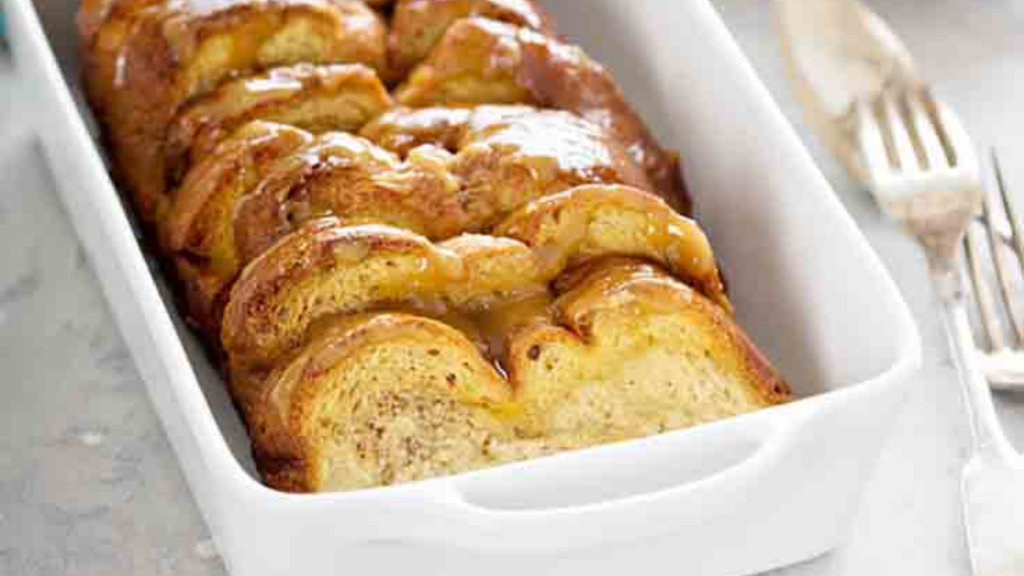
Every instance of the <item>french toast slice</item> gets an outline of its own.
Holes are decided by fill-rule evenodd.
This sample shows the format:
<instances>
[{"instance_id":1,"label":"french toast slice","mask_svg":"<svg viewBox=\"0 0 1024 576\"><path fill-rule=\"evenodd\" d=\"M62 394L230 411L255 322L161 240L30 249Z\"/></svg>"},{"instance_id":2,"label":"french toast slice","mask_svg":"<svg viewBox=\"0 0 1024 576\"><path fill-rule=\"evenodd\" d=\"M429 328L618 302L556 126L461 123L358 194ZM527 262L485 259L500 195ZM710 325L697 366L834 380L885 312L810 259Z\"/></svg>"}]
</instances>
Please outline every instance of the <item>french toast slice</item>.
<instances>
[{"instance_id":1,"label":"french toast slice","mask_svg":"<svg viewBox=\"0 0 1024 576\"><path fill-rule=\"evenodd\" d=\"M241 261L248 262L302 222L316 216L334 215L347 223L376 223L397 226L433 239L452 237L469 227L468 216L461 201L458 183L446 169L451 155L440 148L420 147L404 160L360 137L342 132L330 132L317 137L311 144L273 166L266 177L253 192L240 200L233 216L238 254Z\"/></svg>"},{"instance_id":2,"label":"french toast slice","mask_svg":"<svg viewBox=\"0 0 1024 576\"><path fill-rule=\"evenodd\" d=\"M400 77L404 77L420 62L425 59L450 26L457 20L471 16L481 16L536 30L545 34L554 34L550 16L533 0L398 0L392 13L389 46L390 62Z\"/></svg>"},{"instance_id":3,"label":"french toast slice","mask_svg":"<svg viewBox=\"0 0 1024 576\"><path fill-rule=\"evenodd\" d=\"M539 109L527 106L485 105L470 109L448 108L396 109L385 113L363 129L361 135L402 155L422 145L443 146L455 155L448 169L459 182L473 226L469 231L487 230L502 218L529 201L584 184L625 184L651 191L656 190L642 168L635 164L628 151L602 128L569 112Z\"/></svg>"},{"instance_id":4,"label":"french toast slice","mask_svg":"<svg viewBox=\"0 0 1024 576\"><path fill-rule=\"evenodd\" d=\"M789 389L726 311L661 268L644 261L615 258L590 261L555 284L558 295L553 305L555 322L527 324L510 336L505 368L516 392L517 428L523 436L557 439L559 443L582 446L641 437L730 417L784 402L790 397Z\"/></svg>"},{"instance_id":5,"label":"french toast slice","mask_svg":"<svg viewBox=\"0 0 1024 576\"><path fill-rule=\"evenodd\" d=\"M300 63L363 63L386 75L386 26L381 16L359 0L179 0L172 2L138 0L115 3L84 49L85 83L89 99L105 133L121 182L134 197L139 215L145 223L153 223L163 215L168 203L164 149L168 126L182 105L211 91L226 80L272 67Z\"/></svg>"},{"instance_id":6,"label":"french toast slice","mask_svg":"<svg viewBox=\"0 0 1024 576\"><path fill-rule=\"evenodd\" d=\"M277 67L261 73L228 81L212 92L184 106L169 126L165 150L168 177L172 186L181 181L190 166L209 156L219 142L250 121L263 120L294 126L315 133L337 130L355 132L372 119L393 106L390 95L374 70L362 64L336 65L316 65L304 63L289 66Z\"/></svg>"},{"instance_id":7,"label":"french toast slice","mask_svg":"<svg viewBox=\"0 0 1024 576\"><path fill-rule=\"evenodd\" d=\"M587 185L535 200L516 211L494 229L492 234L517 239L529 246L540 256L547 276L552 277L566 269L601 256L613 255L645 258L663 266L676 276L693 286L731 315L732 309L708 239L696 222L675 212L661 198L634 188L612 185Z\"/></svg>"},{"instance_id":8,"label":"french toast slice","mask_svg":"<svg viewBox=\"0 0 1024 576\"><path fill-rule=\"evenodd\" d=\"M513 395L510 385L459 331L440 321L399 313L360 314L335 321L310 341L296 357L272 375L251 430L257 465L268 486L291 492L335 491L374 487L468 471L499 463L495 445L512 441L512 428L491 408L507 404Z\"/></svg>"},{"instance_id":9,"label":"french toast slice","mask_svg":"<svg viewBox=\"0 0 1024 576\"><path fill-rule=\"evenodd\" d=\"M600 126L616 137L633 156L635 162L646 171L658 194L684 215L691 212L691 202L683 182L678 154L661 147L626 99L610 73L602 66L591 59L579 48L533 30L481 17L473 17L460 20L451 25L425 61L418 65L395 95L400 104L413 107L440 105L501 104L519 103L570 111Z\"/></svg>"},{"instance_id":10,"label":"french toast slice","mask_svg":"<svg viewBox=\"0 0 1024 576\"><path fill-rule=\"evenodd\" d=\"M219 320L228 289L241 269L242 263L238 256L232 223L236 204L259 184L276 162L291 155L313 141L313 135L302 130L279 124L257 121L243 126L214 149L210 154L191 169L182 184L175 192L167 216L157 227L162 250L171 262L183 293L187 319L206 333L215 342L219 341Z\"/></svg>"}]
</instances>

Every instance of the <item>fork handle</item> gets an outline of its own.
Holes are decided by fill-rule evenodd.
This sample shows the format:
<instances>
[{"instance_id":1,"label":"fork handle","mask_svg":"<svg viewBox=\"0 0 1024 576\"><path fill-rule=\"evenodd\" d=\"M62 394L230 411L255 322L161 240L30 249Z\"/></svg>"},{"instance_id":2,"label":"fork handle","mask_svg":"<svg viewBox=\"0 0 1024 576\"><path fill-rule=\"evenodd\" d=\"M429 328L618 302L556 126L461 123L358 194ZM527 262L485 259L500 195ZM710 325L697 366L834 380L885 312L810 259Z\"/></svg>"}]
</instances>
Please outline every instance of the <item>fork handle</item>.
<instances>
[{"instance_id":1,"label":"fork handle","mask_svg":"<svg viewBox=\"0 0 1024 576\"><path fill-rule=\"evenodd\" d=\"M962 281L959 272L950 270L943 273L933 273L933 281L939 294L944 327L951 346L954 361L956 365L975 450L977 454L986 459L1001 461L1012 458L1016 454L1006 437L1000 424L995 409L990 388L978 361L978 356L967 311Z\"/></svg>"}]
</instances>

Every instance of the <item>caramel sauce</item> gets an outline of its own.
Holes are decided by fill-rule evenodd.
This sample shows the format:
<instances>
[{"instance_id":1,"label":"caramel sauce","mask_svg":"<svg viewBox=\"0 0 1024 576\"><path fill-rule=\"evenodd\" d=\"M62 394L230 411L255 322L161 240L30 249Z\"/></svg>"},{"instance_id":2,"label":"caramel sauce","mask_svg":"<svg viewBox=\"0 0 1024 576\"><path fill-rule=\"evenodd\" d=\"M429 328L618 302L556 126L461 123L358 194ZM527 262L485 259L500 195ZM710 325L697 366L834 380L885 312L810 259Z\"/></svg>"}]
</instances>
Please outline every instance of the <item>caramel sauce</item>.
<instances>
[{"instance_id":1,"label":"caramel sauce","mask_svg":"<svg viewBox=\"0 0 1024 576\"><path fill-rule=\"evenodd\" d=\"M543 289L531 290L492 299L485 304L472 306L457 306L438 296L417 297L383 303L363 312L397 312L426 317L442 322L461 332L500 373L506 376L507 340L516 328L538 322L554 322L554 298L550 291ZM319 340L339 323L352 315L342 313L318 318L312 323L307 331L307 341Z\"/></svg>"},{"instance_id":2,"label":"caramel sauce","mask_svg":"<svg viewBox=\"0 0 1024 576\"><path fill-rule=\"evenodd\" d=\"M526 159L539 165L544 163L550 168L537 170L541 173L568 172L578 174L584 179L592 179L600 170L610 170L617 162L612 155L606 136L597 126L568 113L524 107L509 107L481 106L474 111L467 135L461 141L462 149L477 143L505 151L507 155Z\"/></svg>"},{"instance_id":3,"label":"caramel sauce","mask_svg":"<svg viewBox=\"0 0 1024 576\"><path fill-rule=\"evenodd\" d=\"M522 239L531 244L541 262L544 277L552 278L564 269L599 252L612 253L608 246L600 246L600 240L592 235L592 225L601 208L620 209L628 215L641 215L644 219L638 232L642 233L642 243L628 242L619 248L619 255L649 258L671 270L675 275L690 283L728 311L732 309L725 294L709 242L695 222L675 212L663 202L651 199L641 192L620 187L585 186L535 201L498 228L496 233ZM544 226L551 226L552 230L545 234ZM552 219L555 224L544 224Z\"/></svg>"}]
</instances>

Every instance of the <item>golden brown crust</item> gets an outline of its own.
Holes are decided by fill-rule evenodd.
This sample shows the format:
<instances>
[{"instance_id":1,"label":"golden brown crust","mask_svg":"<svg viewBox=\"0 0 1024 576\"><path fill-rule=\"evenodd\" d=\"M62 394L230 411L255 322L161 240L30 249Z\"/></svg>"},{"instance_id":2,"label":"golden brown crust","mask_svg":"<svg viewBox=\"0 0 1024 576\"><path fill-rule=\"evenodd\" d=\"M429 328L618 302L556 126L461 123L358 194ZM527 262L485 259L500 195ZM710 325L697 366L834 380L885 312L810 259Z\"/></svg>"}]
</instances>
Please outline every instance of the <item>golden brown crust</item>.
<instances>
[{"instance_id":1,"label":"golden brown crust","mask_svg":"<svg viewBox=\"0 0 1024 576\"><path fill-rule=\"evenodd\" d=\"M643 191L623 186L593 185L583 186L534 201L510 216L495 228L494 234L514 238L524 242L544 257L546 269L560 271L597 256L614 255L648 258L665 266L677 276L694 286L729 313L732 309L723 286L710 244L700 227L692 220L676 213L661 199Z\"/></svg>"},{"instance_id":2,"label":"golden brown crust","mask_svg":"<svg viewBox=\"0 0 1024 576\"><path fill-rule=\"evenodd\" d=\"M363 63L380 70L386 70L386 30L381 17L357 0L287 0L283 2L264 0L184 0L160 3L143 0L117 3L95 35L85 54L84 65L88 97L105 131L120 178L133 195L143 221L155 222L166 208L166 178L163 147L168 125L182 104L213 89L224 80L262 68L301 62L321 63L338 62Z\"/></svg>"},{"instance_id":3,"label":"golden brown crust","mask_svg":"<svg viewBox=\"0 0 1024 576\"><path fill-rule=\"evenodd\" d=\"M300 223L314 216L333 215L349 223L376 223L398 226L434 239L450 237L470 227L468 216L460 202L458 183L447 171L448 154L442 150L420 148L404 162L362 138L339 132L324 134L298 153L275 166L255 191L240 202L234 214L238 255L242 262L248 262Z\"/></svg>"},{"instance_id":4,"label":"golden brown crust","mask_svg":"<svg viewBox=\"0 0 1024 576\"><path fill-rule=\"evenodd\" d=\"M395 228L373 225L346 227L337 218L329 217L309 221L249 264L233 288L223 319L222 342L234 366L269 365L286 350L297 345L316 316L363 311L367 292L394 300L418 287L428 290L439 290L452 278L460 278L465 272L453 254L438 250L426 238ZM371 258L384 262L383 268L395 268L395 258L412 260L412 266L404 266L392 277L382 275L352 287L352 293L336 294L334 299L319 299L299 309L290 307L289 294L303 285L321 281L326 275L341 276Z\"/></svg>"},{"instance_id":5,"label":"golden brown crust","mask_svg":"<svg viewBox=\"0 0 1024 576\"><path fill-rule=\"evenodd\" d=\"M450 26L459 19L471 16L481 16L536 30L545 34L553 34L553 28L550 16L533 0L398 0L392 16L389 40L389 52L392 64L403 78L417 64L425 59Z\"/></svg>"},{"instance_id":6,"label":"golden brown crust","mask_svg":"<svg viewBox=\"0 0 1024 576\"><path fill-rule=\"evenodd\" d=\"M217 143L246 123L256 119L286 124L316 133L332 130L355 131L393 105L391 97L373 69L360 64L344 65L314 65L305 63L291 66L278 67L256 75L232 80L182 109L170 126L165 149L167 168L172 185L180 181L190 165L210 155Z\"/></svg>"},{"instance_id":7,"label":"golden brown crust","mask_svg":"<svg viewBox=\"0 0 1024 576\"><path fill-rule=\"evenodd\" d=\"M219 340L219 320L228 289L240 271L243 264L236 255L232 213L239 200L249 194L263 178L267 169L280 159L286 157L312 141L312 136L304 131L273 123L255 122L241 128L193 168L174 196L167 218L159 227L163 249L174 264L178 280L184 291L187 317L215 340Z\"/></svg>"},{"instance_id":8,"label":"golden brown crust","mask_svg":"<svg viewBox=\"0 0 1024 576\"><path fill-rule=\"evenodd\" d=\"M450 172L459 181L473 231L488 229L500 219L529 201L584 184L598 183L609 184L622 183L654 192L654 187L618 140L610 137L603 129L568 112L538 109L526 106L481 106L470 109L448 108L399 109L386 113L364 128L363 135L383 146L402 154L425 144L443 146L456 155L449 165Z\"/></svg>"},{"instance_id":9,"label":"golden brown crust","mask_svg":"<svg viewBox=\"0 0 1024 576\"><path fill-rule=\"evenodd\" d=\"M616 136L632 154L636 163L644 167L658 194L684 214L690 213L690 199L684 188L677 154L666 150L657 143L637 113L633 110L610 74L578 48L534 31L483 18L462 19L452 25L425 62L416 68L396 94L397 100L404 105L418 107L441 104L524 103L570 111L601 126Z\"/></svg>"},{"instance_id":10,"label":"golden brown crust","mask_svg":"<svg viewBox=\"0 0 1024 576\"><path fill-rule=\"evenodd\" d=\"M399 108L387 112L368 124L360 131L360 135L372 141L376 144L403 157L407 156L413 149L426 145L439 146L453 153L457 152L474 114L474 109L465 107L445 107L439 106L419 109Z\"/></svg>"}]
</instances>

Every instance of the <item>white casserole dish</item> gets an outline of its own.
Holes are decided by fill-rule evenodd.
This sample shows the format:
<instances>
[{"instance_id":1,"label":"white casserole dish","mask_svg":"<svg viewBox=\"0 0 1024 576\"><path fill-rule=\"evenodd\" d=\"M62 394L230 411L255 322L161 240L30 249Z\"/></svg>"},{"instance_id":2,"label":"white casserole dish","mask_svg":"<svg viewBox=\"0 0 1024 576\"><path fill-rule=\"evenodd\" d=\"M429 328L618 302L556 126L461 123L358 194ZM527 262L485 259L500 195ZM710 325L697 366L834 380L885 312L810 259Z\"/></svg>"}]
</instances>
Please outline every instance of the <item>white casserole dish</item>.
<instances>
[{"instance_id":1,"label":"white casserole dish","mask_svg":"<svg viewBox=\"0 0 1024 576\"><path fill-rule=\"evenodd\" d=\"M689 430L440 480L354 493L302 496L273 492L256 481L245 434L219 379L190 333L178 321L163 283L150 269L89 130L91 119L80 98L73 24L77 0L39 0L45 32L30 0L6 0L16 71L38 99L35 123L70 216L88 253L227 567L234 576L416 573L421 575L676 574L723 576L751 573L803 560L830 550L842 540L879 450L920 363L920 341L907 309L889 277L806 153L707 1L547 0L565 33L614 70L629 95L666 142L681 148L703 223L723 263L741 321L803 399L791 404Z\"/></svg>"}]
</instances>

